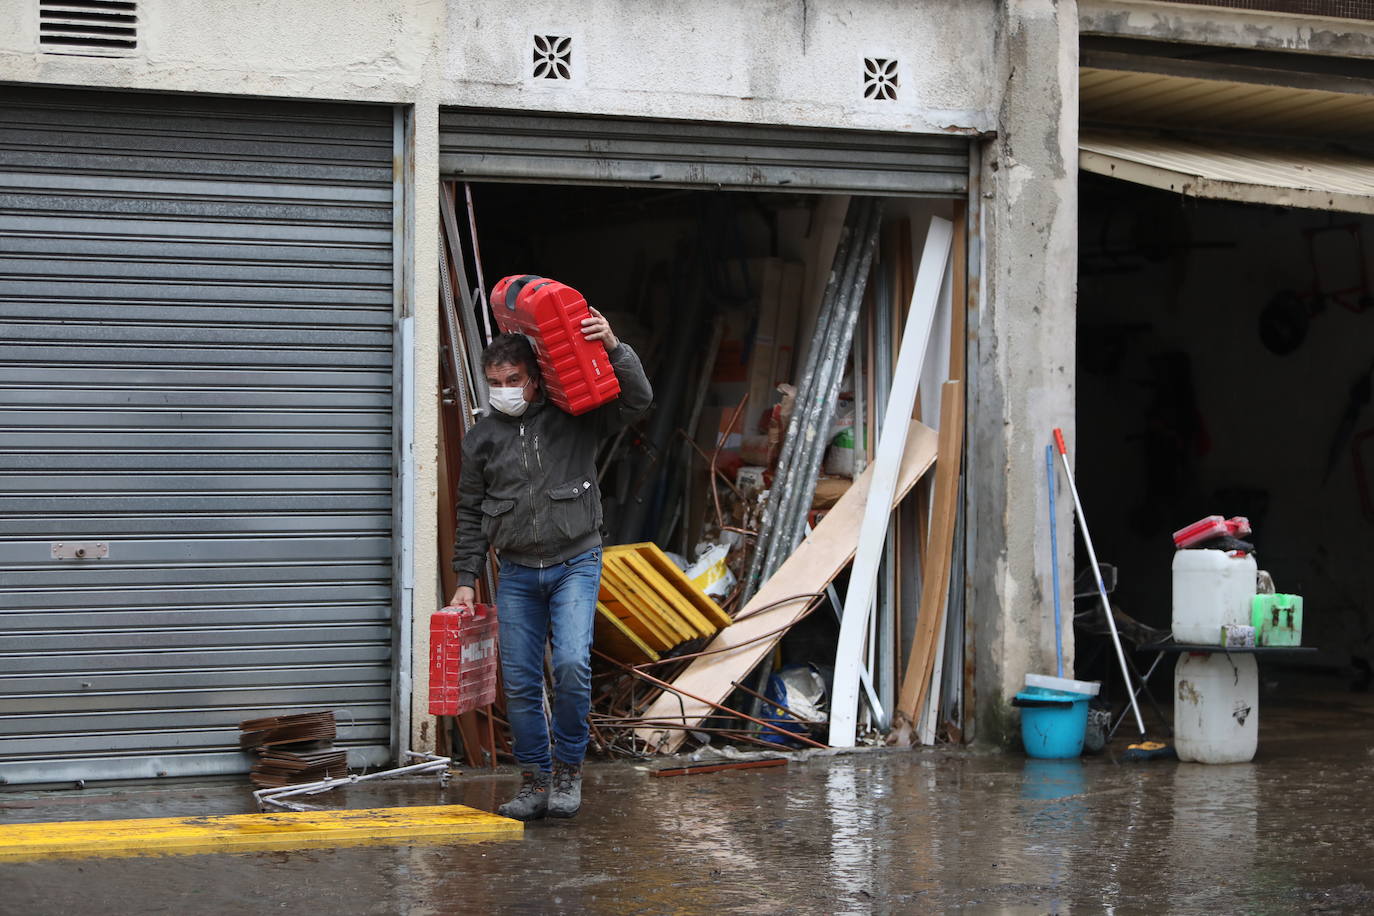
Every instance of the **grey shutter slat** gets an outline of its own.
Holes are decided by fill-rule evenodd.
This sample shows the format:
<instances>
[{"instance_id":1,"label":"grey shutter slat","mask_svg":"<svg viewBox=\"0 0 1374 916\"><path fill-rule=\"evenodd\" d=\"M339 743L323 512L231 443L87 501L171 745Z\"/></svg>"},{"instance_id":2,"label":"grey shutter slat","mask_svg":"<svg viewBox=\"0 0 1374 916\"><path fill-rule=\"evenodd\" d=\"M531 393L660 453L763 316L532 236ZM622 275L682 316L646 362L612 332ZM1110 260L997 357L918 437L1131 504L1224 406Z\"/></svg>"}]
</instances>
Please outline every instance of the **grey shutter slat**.
<instances>
[{"instance_id":1,"label":"grey shutter slat","mask_svg":"<svg viewBox=\"0 0 1374 916\"><path fill-rule=\"evenodd\" d=\"M236 724L244 718L329 708L339 714L340 741L355 762L383 763L390 754L392 604L393 114L388 108L13 88L0 101L0 659L0 782L24 783L240 772L252 762L238 751ZM61 541L108 542L110 556L97 560L54 560L51 544Z\"/></svg>"},{"instance_id":2,"label":"grey shutter slat","mask_svg":"<svg viewBox=\"0 0 1374 916\"><path fill-rule=\"evenodd\" d=\"M440 164L444 174L469 179L508 181L824 192L910 196L959 196L967 192L968 142L965 138L923 134L580 116L445 108L440 115Z\"/></svg>"}]
</instances>

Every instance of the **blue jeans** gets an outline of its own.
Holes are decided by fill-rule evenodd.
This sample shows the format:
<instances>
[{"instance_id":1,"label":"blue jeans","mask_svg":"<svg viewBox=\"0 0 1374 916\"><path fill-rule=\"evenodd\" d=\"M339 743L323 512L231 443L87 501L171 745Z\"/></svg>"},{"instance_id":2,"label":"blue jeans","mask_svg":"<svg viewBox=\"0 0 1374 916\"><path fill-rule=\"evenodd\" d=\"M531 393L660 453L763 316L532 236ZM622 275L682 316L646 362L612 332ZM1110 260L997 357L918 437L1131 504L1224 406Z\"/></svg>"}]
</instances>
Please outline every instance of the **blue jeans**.
<instances>
[{"instance_id":1,"label":"blue jeans","mask_svg":"<svg viewBox=\"0 0 1374 916\"><path fill-rule=\"evenodd\" d=\"M549 772L552 768L548 728L544 708L544 648L551 635L554 685L553 712L553 755L565 764L581 765L588 740L591 681L590 652L602 564L602 550L597 548L543 569L502 561L497 599L502 677L516 760L524 767Z\"/></svg>"}]
</instances>

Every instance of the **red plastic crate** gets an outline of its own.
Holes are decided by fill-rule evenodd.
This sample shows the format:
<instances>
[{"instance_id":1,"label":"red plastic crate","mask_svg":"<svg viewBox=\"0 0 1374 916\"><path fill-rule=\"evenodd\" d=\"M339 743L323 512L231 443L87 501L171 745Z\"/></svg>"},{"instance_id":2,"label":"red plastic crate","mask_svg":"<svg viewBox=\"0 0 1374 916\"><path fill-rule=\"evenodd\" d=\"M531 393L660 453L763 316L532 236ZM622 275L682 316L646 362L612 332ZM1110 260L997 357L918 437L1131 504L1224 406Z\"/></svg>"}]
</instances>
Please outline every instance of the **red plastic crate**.
<instances>
[{"instance_id":1,"label":"red plastic crate","mask_svg":"<svg viewBox=\"0 0 1374 916\"><path fill-rule=\"evenodd\" d=\"M582 335L581 322L591 314L583 296L572 288L556 281L532 275L514 275L501 279L492 290L491 300L493 313L501 330L525 334L534 346L546 394L554 404L572 415L585 413L618 397L620 387L604 345L599 341L587 341Z\"/></svg>"},{"instance_id":2,"label":"red plastic crate","mask_svg":"<svg viewBox=\"0 0 1374 916\"><path fill-rule=\"evenodd\" d=\"M432 616L430 626L430 680L429 711L431 715L459 715L493 703L496 694L498 634L496 609L490 605L477 605L473 608L446 607Z\"/></svg>"}]
</instances>

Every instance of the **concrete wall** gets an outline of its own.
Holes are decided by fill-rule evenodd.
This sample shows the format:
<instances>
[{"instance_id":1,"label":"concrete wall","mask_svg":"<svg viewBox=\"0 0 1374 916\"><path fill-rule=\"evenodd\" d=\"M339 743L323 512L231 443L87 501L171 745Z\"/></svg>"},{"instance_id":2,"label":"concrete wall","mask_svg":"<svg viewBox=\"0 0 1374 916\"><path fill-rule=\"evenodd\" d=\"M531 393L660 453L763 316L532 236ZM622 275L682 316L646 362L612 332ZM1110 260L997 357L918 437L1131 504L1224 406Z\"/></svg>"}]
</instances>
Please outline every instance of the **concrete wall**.
<instances>
[{"instance_id":1,"label":"concrete wall","mask_svg":"<svg viewBox=\"0 0 1374 916\"><path fill-rule=\"evenodd\" d=\"M984 146L981 177L984 232L983 297L971 328L971 388L969 446L971 538L969 616L975 646L977 739L1008 744L1013 735L1007 700L1020 688L1025 672L1054 673L1052 582L1043 449L1057 425L1073 440L1077 171L1077 21L1075 4L1048 0L1009 0L1000 7L997 57L1003 86L996 139ZM1068 574L1072 518L1066 501L1058 503L1062 550L1061 573ZM1068 595L1069 576L1063 575L1064 597Z\"/></svg>"},{"instance_id":2,"label":"concrete wall","mask_svg":"<svg viewBox=\"0 0 1374 916\"><path fill-rule=\"evenodd\" d=\"M1040 365L1035 348L1045 339L1060 344L1054 327L1013 345L1034 298L1056 313L1071 288L1072 245L1059 252L1065 212L1072 214L1072 124L1061 117L1072 108L1073 5L985 0L664 0L570 0L559 4L492 0L163 0L140 6L140 48L125 58L39 54L37 3L0 4L0 82L384 103L410 106L414 128L415 208L412 285L416 322L415 359L420 371L437 365L437 258L438 106L455 105L936 133L1003 132L990 160L1005 168L987 173L989 229L996 234L986 256L999 273L988 277L987 347L978 383L991 418L974 444L977 460L992 459L989 496L978 504L984 519L978 576L994 575L981 613L991 615L983 630L996 641L979 648L980 672L1002 683L1005 626L1000 608L1027 598L1020 586L1035 563L1028 470L1011 482L997 479L1007 462L1030 453L1000 441L1002 426L1016 436L1066 412L1071 393L1032 394L1022 387L1022 363ZM427 658L427 613L437 605L437 415L432 383L422 375L415 399L415 659ZM573 37L572 79L556 84L532 77L532 41L535 34ZM898 60L896 100L864 99L864 58L886 57ZM432 747L430 723L420 700L414 703L413 746ZM996 499L1016 494L1005 536ZM415 665L414 697L426 696L425 665ZM1025 654L1015 642L1010 671L1019 672ZM1045 246L1055 249L1055 270L1045 266Z\"/></svg>"},{"instance_id":3,"label":"concrete wall","mask_svg":"<svg viewBox=\"0 0 1374 916\"><path fill-rule=\"evenodd\" d=\"M638 0L569 0L556 4L511 4L502 0L469 0L450 17L444 100L451 104L662 117L934 132L991 130L996 86L988 79L993 55L994 2L986 0L911 3L904 0L868 0L852 3L793 0L677 0L649 3ZM536 79L531 73L534 35L571 36L571 80ZM896 101L864 100L864 58L897 58L899 86Z\"/></svg>"},{"instance_id":4,"label":"concrete wall","mask_svg":"<svg viewBox=\"0 0 1374 916\"><path fill-rule=\"evenodd\" d=\"M128 57L85 57L38 53L38 3L25 1L0 4L0 79L11 81L188 92L202 92L370 102L413 102L419 87L432 72L447 13L445 4L436 0L340 1L328 0L228 0L163 0L139 5L139 49Z\"/></svg>"}]
</instances>

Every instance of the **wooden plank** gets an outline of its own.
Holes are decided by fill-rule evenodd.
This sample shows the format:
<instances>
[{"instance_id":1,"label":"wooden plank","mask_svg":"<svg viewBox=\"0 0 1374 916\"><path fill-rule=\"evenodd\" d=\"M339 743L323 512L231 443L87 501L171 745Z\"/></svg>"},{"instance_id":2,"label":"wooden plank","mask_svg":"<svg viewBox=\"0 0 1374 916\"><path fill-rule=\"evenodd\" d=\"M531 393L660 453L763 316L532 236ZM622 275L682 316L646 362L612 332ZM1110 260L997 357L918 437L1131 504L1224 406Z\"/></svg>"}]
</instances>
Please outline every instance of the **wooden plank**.
<instances>
[{"instance_id":1,"label":"wooden plank","mask_svg":"<svg viewBox=\"0 0 1374 916\"><path fill-rule=\"evenodd\" d=\"M481 834L484 838L520 837L523 823L465 806L432 806L95 821L51 822L0 826L0 861L66 857L184 854L345 845L361 842L407 841L419 837L461 837Z\"/></svg>"},{"instance_id":2,"label":"wooden plank","mask_svg":"<svg viewBox=\"0 0 1374 916\"><path fill-rule=\"evenodd\" d=\"M787 628L798 620L814 596L823 592L852 559L874 469L870 468L859 477L809 535L738 614L736 623L720 632L706 649L714 653L695 658L672 684L709 701L721 703L734 688L730 685L747 675L771 651ZM935 462L937 436L927 426L911 424L892 502L897 503ZM645 718L697 727L712 711L711 706L664 691L644 713ZM685 739L685 732L642 726L635 735L660 753L673 753Z\"/></svg>"},{"instance_id":3,"label":"wooden plank","mask_svg":"<svg viewBox=\"0 0 1374 916\"><path fill-rule=\"evenodd\" d=\"M947 272L953 228L949 221L933 216L929 226L883 420L881 435L877 445L870 495L861 526L857 548L847 590L836 653L829 726L829 744L834 747L853 747L856 736L860 675L871 610L876 595L878 571L890 525L893 492L896 487L917 387Z\"/></svg>"},{"instance_id":4,"label":"wooden plank","mask_svg":"<svg viewBox=\"0 0 1374 916\"><path fill-rule=\"evenodd\" d=\"M954 233L951 263L952 269L952 301L949 370L949 380L963 381L965 377L967 322L967 279L968 271L967 248L967 208L964 202L959 201L954 204Z\"/></svg>"},{"instance_id":5,"label":"wooden plank","mask_svg":"<svg viewBox=\"0 0 1374 916\"><path fill-rule=\"evenodd\" d=\"M644 641L626 624L622 621L602 602L598 602L595 624L594 645L619 661L632 665L659 660L661 656Z\"/></svg>"},{"instance_id":6,"label":"wooden plank","mask_svg":"<svg viewBox=\"0 0 1374 916\"><path fill-rule=\"evenodd\" d=\"M729 626L732 622L732 618L675 564L657 544L650 542L627 545L641 556L663 577L674 584L695 609L713 623L717 629ZM612 551L618 548L607 548Z\"/></svg>"},{"instance_id":7,"label":"wooden plank","mask_svg":"<svg viewBox=\"0 0 1374 916\"><path fill-rule=\"evenodd\" d=\"M948 590L957 504L964 425L963 420L963 382L949 381L942 388L939 454L945 458L938 462L935 478L930 547L915 635L899 697L898 707L914 724L925 699L933 668L936 645Z\"/></svg>"},{"instance_id":8,"label":"wooden plank","mask_svg":"<svg viewBox=\"0 0 1374 916\"><path fill-rule=\"evenodd\" d=\"M915 730L916 742L925 745L934 745L938 715L940 687L944 663L946 634L948 627L948 596L940 608L940 622L935 643L934 663L925 702L921 706L921 714Z\"/></svg>"}]
</instances>

